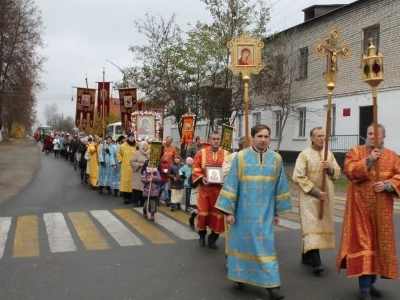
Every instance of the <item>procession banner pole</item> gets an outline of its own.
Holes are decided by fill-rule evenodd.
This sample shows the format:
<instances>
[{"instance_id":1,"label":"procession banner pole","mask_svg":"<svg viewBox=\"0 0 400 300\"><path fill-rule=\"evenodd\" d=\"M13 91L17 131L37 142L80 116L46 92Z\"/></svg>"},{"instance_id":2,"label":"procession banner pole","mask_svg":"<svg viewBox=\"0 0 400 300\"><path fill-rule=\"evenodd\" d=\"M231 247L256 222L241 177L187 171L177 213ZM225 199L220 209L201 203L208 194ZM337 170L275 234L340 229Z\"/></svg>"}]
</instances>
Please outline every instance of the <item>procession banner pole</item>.
<instances>
[{"instance_id":1,"label":"procession banner pole","mask_svg":"<svg viewBox=\"0 0 400 300\"><path fill-rule=\"evenodd\" d=\"M352 54L347 44L338 45L341 34L337 26L333 25L327 32L327 39L319 40L314 46L314 50L319 57L327 57L327 69L325 75L325 79L327 83L328 95L327 115L326 122L326 130L324 148L324 162L328 159L329 142L331 131L331 102L333 89L335 88L335 84L337 80L337 60L338 56L345 60ZM326 178L327 174L326 169L322 169L322 180L321 191L326 193ZM324 215L324 209L325 201L320 201L319 206L319 219L322 220ZM335 199L327 199L327 201L332 201Z\"/></svg>"},{"instance_id":2,"label":"procession banner pole","mask_svg":"<svg viewBox=\"0 0 400 300\"><path fill-rule=\"evenodd\" d=\"M101 93L102 97L102 116L103 136L103 143L104 145L105 133L105 100L106 96L105 93ZM105 91L105 70L103 67L103 88Z\"/></svg>"},{"instance_id":3,"label":"procession banner pole","mask_svg":"<svg viewBox=\"0 0 400 300\"><path fill-rule=\"evenodd\" d=\"M238 37L233 37L232 40L227 43L227 45L230 50L230 61L228 67L235 74L242 73L242 78L244 85L244 100L245 134L245 145L247 148L250 144L249 135L249 92L250 74L258 74L265 66L261 56L261 50L264 46L264 43L257 37L250 37L247 32L244 32L242 36Z\"/></svg>"},{"instance_id":4,"label":"procession banner pole","mask_svg":"<svg viewBox=\"0 0 400 300\"><path fill-rule=\"evenodd\" d=\"M383 67L383 57L381 53L377 54L376 52L376 48L373 44L373 39L371 36L370 41L370 45L368 49L369 53L368 55L363 55L362 61L363 71L363 81L368 84L369 84L372 90L373 106L373 118L374 140L374 148L379 150L378 131L378 114L377 91L378 85L384 80ZM379 263L382 267L384 263L382 253L383 255L382 224L382 204L379 193L375 191L376 211L376 229L378 244L378 253ZM378 158L374 163L375 182L380 182L380 164Z\"/></svg>"}]
</instances>

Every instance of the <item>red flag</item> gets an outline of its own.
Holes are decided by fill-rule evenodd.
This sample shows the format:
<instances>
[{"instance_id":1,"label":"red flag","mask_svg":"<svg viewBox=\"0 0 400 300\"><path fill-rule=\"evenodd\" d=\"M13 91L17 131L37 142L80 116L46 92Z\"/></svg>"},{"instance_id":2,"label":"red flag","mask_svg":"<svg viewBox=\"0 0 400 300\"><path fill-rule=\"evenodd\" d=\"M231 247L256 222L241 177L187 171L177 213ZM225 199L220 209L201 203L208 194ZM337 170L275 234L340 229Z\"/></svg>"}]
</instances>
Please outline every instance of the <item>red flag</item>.
<instances>
[{"instance_id":1,"label":"red flag","mask_svg":"<svg viewBox=\"0 0 400 300\"><path fill-rule=\"evenodd\" d=\"M88 126L93 129L94 122L94 118L95 98L96 90L87 88L77 88L77 99L76 114L76 118L75 123L77 128L82 127L83 131Z\"/></svg>"},{"instance_id":2,"label":"red flag","mask_svg":"<svg viewBox=\"0 0 400 300\"><path fill-rule=\"evenodd\" d=\"M109 116L110 106L109 102L110 100L110 87L111 83L109 82L98 82L98 87L97 108L97 112L98 116L102 116L102 111L104 108L104 116L107 117Z\"/></svg>"},{"instance_id":3,"label":"red flag","mask_svg":"<svg viewBox=\"0 0 400 300\"><path fill-rule=\"evenodd\" d=\"M124 88L119 90L120 106L122 129L126 132L130 131L128 130L131 126L131 115L137 108L137 89L135 88Z\"/></svg>"}]
</instances>

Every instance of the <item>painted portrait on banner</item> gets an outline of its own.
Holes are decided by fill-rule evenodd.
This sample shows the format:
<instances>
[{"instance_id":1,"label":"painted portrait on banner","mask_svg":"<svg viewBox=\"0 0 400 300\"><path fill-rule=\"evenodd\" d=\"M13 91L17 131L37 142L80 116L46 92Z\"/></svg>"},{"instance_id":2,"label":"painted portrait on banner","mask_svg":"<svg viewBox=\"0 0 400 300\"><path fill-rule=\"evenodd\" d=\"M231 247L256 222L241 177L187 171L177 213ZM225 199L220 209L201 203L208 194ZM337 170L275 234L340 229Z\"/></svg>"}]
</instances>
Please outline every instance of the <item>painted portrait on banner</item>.
<instances>
[{"instance_id":1,"label":"painted portrait on banner","mask_svg":"<svg viewBox=\"0 0 400 300\"><path fill-rule=\"evenodd\" d=\"M136 116L137 127L136 125L137 130L137 134L139 139L154 138L155 136L155 120L154 116L141 116L137 115L139 116Z\"/></svg>"},{"instance_id":2,"label":"painted portrait on banner","mask_svg":"<svg viewBox=\"0 0 400 300\"><path fill-rule=\"evenodd\" d=\"M87 107L89 107L91 105L90 100L91 100L91 96L88 94L82 94L81 98L81 102L82 106Z\"/></svg>"},{"instance_id":3,"label":"painted portrait on banner","mask_svg":"<svg viewBox=\"0 0 400 300\"><path fill-rule=\"evenodd\" d=\"M132 96L130 95L126 96L125 95L123 99L124 103L124 107L127 108L132 108L133 105Z\"/></svg>"},{"instance_id":4,"label":"painted portrait on banner","mask_svg":"<svg viewBox=\"0 0 400 300\"><path fill-rule=\"evenodd\" d=\"M254 44L250 44L248 45L238 45L237 48L237 53L238 57L237 66L246 66L250 65L253 66L254 64Z\"/></svg>"}]
</instances>

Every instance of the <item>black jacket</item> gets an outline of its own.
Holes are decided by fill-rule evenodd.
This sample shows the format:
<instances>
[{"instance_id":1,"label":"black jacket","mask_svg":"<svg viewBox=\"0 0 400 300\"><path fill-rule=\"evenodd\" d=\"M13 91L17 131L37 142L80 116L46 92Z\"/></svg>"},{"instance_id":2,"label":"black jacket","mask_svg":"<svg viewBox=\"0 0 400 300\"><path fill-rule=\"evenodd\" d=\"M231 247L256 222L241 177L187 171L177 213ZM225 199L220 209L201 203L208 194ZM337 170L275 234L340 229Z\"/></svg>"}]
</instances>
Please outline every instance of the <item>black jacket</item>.
<instances>
[{"instance_id":1,"label":"black jacket","mask_svg":"<svg viewBox=\"0 0 400 300\"><path fill-rule=\"evenodd\" d=\"M200 149L201 151L202 146L197 144L195 141L193 144L189 146L186 152L186 157L189 157L194 158L196 154Z\"/></svg>"},{"instance_id":2,"label":"black jacket","mask_svg":"<svg viewBox=\"0 0 400 300\"><path fill-rule=\"evenodd\" d=\"M171 189L183 189L184 187L184 178L180 178L179 175L179 169L183 167L184 166L182 163L178 164L175 164L175 163L171 165L168 170L167 175L171 180ZM175 177L179 179L175 181L174 179Z\"/></svg>"}]
</instances>

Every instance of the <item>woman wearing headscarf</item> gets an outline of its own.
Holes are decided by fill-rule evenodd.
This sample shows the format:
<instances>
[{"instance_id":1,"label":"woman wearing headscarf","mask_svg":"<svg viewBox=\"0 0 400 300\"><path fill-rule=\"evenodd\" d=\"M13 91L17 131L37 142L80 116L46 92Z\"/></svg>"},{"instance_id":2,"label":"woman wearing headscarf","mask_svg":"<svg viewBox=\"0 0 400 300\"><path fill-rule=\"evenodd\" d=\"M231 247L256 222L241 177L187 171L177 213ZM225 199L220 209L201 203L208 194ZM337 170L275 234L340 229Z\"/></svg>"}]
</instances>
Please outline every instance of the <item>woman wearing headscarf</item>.
<instances>
[{"instance_id":1,"label":"woman wearing headscarf","mask_svg":"<svg viewBox=\"0 0 400 300\"><path fill-rule=\"evenodd\" d=\"M120 165L120 192L122 195L124 200L124 204L128 204L132 202L132 167L130 166L130 162L132 158L134 153L137 151L136 147L136 143L134 133L130 132L127 139L119 148L117 155L117 159Z\"/></svg>"},{"instance_id":2,"label":"woman wearing headscarf","mask_svg":"<svg viewBox=\"0 0 400 300\"><path fill-rule=\"evenodd\" d=\"M90 185L94 188L98 186L98 178L99 168L98 157L99 139L96 135L95 140L95 141L88 146L87 151L88 152L90 156L89 163L89 170L90 168L89 175L89 181Z\"/></svg>"},{"instance_id":3,"label":"woman wearing headscarf","mask_svg":"<svg viewBox=\"0 0 400 300\"><path fill-rule=\"evenodd\" d=\"M143 199L142 195L143 189L143 184L141 180L141 171L143 166L145 162L149 157L150 153L149 147L147 142L143 141L139 143L139 150L133 154L130 164L132 168L132 201L135 207L139 206L139 203L143 205Z\"/></svg>"}]
</instances>

